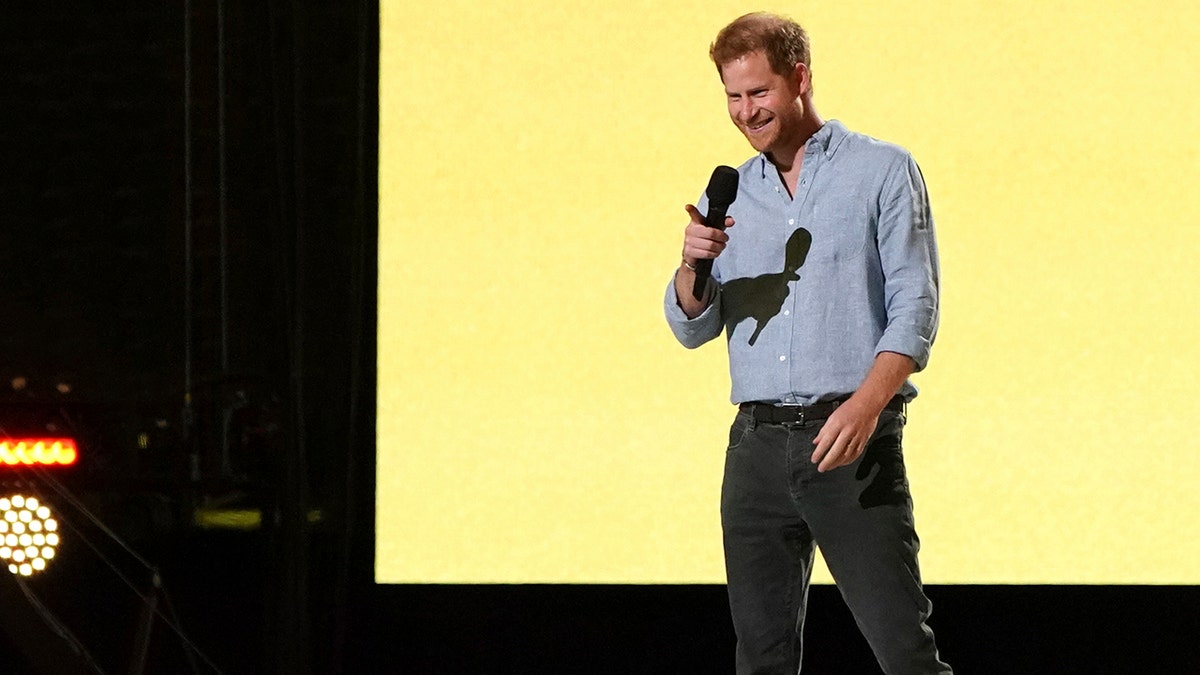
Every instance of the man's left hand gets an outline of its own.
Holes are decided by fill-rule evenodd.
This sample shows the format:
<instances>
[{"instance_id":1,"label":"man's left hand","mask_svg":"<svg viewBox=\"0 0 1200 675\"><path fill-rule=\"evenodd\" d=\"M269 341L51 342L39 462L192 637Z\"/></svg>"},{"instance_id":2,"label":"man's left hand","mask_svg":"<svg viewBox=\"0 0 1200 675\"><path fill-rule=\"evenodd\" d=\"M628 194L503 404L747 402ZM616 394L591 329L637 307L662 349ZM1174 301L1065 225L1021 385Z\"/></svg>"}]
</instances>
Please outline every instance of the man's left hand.
<instances>
[{"instance_id":1,"label":"man's left hand","mask_svg":"<svg viewBox=\"0 0 1200 675\"><path fill-rule=\"evenodd\" d=\"M852 398L839 406L826 421L814 440L815 449L811 461L818 464L818 472L824 472L853 463L862 453L868 441L874 432L881 412L859 402Z\"/></svg>"}]
</instances>

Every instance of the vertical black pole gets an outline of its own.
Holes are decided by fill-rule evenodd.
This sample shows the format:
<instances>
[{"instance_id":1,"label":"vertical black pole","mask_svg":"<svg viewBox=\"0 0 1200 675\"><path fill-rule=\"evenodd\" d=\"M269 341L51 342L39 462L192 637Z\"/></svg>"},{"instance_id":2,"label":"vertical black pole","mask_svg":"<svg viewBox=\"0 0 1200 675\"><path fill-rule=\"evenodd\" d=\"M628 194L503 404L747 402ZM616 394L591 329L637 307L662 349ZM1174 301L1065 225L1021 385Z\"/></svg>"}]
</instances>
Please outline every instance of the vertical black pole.
<instances>
[{"instance_id":1,"label":"vertical black pole","mask_svg":"<svg viewBox=\"0 0 1200 675\"><path fill-rule=\"evenodd\" d=\"M293 0L291 4L293 63L292 75L293 131L292 179L294 240L292 296L289 338L290 347L291 434L283 473L281 526L284 582L280 608L281 650L278 670L282 673L311 673L311 655L308 650L308 536L306 519L307 505L307 424L305 398L305 293L306 199L304 163L304 120L303 53L306 43L303 18L303 3Z\"/></svg>"},{"instance_id":2,"label":"vertical black pole","mask_svg":"<svg viewBox=\"0 0 1200 675\"><path fill-rule=\"evenodd\" d=\"M193 405L193 319L194 309L193 288L194 266L193 236L194 216L193 210L192 123L192 0L184 0L184 19L183 23L184 59L183 69L184 79L183 103L184 117L183 123L184 149L184 380L184 405L182 413L182 444L187 454L189 479L194 483L199 480L199 457L195 437L195 417Z\"/></svg>"}]
</instances>

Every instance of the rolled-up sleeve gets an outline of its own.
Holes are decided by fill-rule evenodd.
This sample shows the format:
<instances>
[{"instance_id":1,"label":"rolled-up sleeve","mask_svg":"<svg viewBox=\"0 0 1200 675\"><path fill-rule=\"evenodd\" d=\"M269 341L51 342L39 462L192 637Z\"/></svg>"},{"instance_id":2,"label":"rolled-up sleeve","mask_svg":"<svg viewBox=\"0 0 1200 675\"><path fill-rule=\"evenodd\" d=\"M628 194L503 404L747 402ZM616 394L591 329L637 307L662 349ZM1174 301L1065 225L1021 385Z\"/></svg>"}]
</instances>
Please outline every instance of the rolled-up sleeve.
<instances>
[{"instance_id":1,"label":"rolled-up sleeve","mask_svg":"<svg viewBox=\"0 0 1200 675\"><path fill-rule=\"evenodd\" d=\"M717 281L710 277L706 289L706 294L712 298L709 306L697 317L689 319L679 305L673 277L668 284L664 299L664 311L668 324L676 338L682 345L690 349L696 348L720 335L722 329L721 310L721 296Z\"/></svg>"},{"instance_id":2,"label":"rolled-up sleeve","mask_svg":"<svg viewBox=\"0 0 1200 675\"><path fill-rule=\"evenodd\" d=\"M877 243L883 272L887 324L875 352L895 352L912 357L918 372L926 367L937 330L939 318L939 263L933 221L923 177L915 161L905 154L904 160L893 167L882 191Z\"/></svg>"}]
</instances>

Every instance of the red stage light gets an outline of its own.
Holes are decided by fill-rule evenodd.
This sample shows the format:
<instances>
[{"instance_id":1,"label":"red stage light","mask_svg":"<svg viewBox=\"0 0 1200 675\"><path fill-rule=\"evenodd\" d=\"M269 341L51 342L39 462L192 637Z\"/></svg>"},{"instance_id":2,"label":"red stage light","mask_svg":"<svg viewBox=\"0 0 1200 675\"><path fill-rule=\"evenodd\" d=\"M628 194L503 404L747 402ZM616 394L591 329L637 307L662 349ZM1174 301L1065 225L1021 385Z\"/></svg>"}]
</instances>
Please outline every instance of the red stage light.
<instances>
[{"instance_id":1,"label":"red stage light","mask_svg":"<svg viewBox=\"0 0 1200 675\"><path fill-rule=\"evenodd\" d=\"M70 438L14 438L0 441L0 465L36 465L49 466L74 464L77 459L77 446L75 440Z\"/></svg>"}]
</instances>

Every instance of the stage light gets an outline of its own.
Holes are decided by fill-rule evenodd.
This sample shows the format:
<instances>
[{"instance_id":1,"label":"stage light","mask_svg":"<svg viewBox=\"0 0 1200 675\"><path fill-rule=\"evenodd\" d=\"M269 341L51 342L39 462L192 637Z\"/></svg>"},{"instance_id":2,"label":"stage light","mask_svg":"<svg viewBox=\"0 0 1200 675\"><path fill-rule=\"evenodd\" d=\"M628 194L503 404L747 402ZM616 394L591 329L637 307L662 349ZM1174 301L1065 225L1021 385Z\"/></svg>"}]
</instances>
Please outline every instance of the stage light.
<instances>
[{"instance_id":1,"label":"stage light","mask_svg":"<svg viewBox=\"0 0 1200 675\"><path fill-rule=\"evenodd\" d=\"M36 497L15 494L0 499L0 512L4 513L0 525L0 559L8 564L9 571L26 577L45 569L48 561L54 558L60 539L57 533L58 525L50 508L40 502Z\"/></svg>"},{"instance_id":2,"label":"stage light","mask_svg":"<svg viewBox=\"0 0 1200 675\"><path fill-rule=\"evenodd\" d=\"M74 464L79 456L75 440L70 438L14 438L0 441L0 465L36 465L49 466Z\"/></svg>"}]
</instances>

